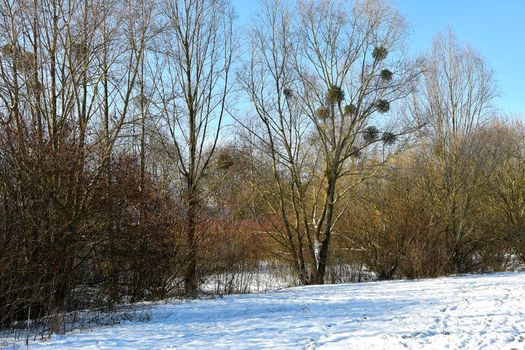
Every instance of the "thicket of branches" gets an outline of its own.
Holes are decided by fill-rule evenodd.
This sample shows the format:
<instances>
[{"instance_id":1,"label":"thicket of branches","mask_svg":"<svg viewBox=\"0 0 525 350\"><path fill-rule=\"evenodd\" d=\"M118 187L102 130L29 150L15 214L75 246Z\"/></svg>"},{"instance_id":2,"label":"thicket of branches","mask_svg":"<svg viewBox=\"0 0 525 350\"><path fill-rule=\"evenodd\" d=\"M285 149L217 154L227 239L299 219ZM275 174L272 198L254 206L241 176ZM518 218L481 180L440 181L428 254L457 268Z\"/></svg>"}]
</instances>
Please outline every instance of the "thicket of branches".
<instances>
[{"instance_id":1,"label":"thicket of branches","mask_svg":"<svg viewBox=\"0 0 525 350\"><path fill-rule=\"evenodd\" d=\"M236 287L234 283L275 263L289 266L298 284L314 284L371 278L414 278L457 273L506 270L525 260L525 126L493 107L496 90L492 72L477 52L448 33L437 35L428 54L415 59L406 50L407 23L389 2L378 0L332 1L264 1L244 37L234 23L234 8L225 0L29 0L19 1L3 0L0 9L0 326L72 310L107 307L120 303L180 295L195 297L211 275L222 281L217 293L247 291L246 280Z\"/></svg>"}]
</instances>

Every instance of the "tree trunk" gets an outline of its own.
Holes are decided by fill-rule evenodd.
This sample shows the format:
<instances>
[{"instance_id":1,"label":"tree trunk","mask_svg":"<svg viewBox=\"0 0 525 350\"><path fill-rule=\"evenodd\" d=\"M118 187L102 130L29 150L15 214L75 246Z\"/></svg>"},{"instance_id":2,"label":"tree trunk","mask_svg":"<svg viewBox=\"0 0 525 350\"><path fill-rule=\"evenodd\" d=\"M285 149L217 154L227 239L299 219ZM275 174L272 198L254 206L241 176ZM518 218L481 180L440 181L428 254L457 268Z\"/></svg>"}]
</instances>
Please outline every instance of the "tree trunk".
<instances>
[{"instance_id":1,"label":"tree trunk","mask_svg":"<svg viewBox=\"0 0 525 350\"><path fill-rule=\"evenodd\" d=\"M188 190L187 216L186 219L186 237L187 243L186 266L184 274L184 284L186 297L195 297L198 291L197 264L197 251L196 228L196 215L197 203L191 186Z\"/></svg>"},{"instance_id":2,"label":"tree trunk","mask_svg":"<svg viewBox=\"0 0 525 350\"><path fill-rule=\"evenodd\" d=\"M327 207L325 222L324 238L321 243L317 272L314 283L317 284L324 284L324 281L328 259L329 247L331 239L333 219L334 207L335 192L337 176L333 173L328 182Z\"/></svg>"}]
</instances>

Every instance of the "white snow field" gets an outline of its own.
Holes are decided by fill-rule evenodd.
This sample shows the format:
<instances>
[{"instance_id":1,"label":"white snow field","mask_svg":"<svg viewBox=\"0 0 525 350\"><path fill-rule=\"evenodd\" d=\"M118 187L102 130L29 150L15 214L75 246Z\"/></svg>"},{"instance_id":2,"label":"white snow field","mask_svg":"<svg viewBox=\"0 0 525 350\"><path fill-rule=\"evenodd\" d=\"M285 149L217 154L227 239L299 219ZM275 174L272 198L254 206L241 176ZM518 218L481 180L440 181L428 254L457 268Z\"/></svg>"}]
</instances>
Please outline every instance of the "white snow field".
<instances>
[{"instance_id":1,"label":"white snow field","mask_svg":"<svg viewBox=\"0 0 525 350\"><path fill-rule=\"evenodd\" d=\"M501 273L485 275L471 275L413 281L397 281L301 287L260 294L229 296L212 300L174 301L153 304L150 309L151 319L146 322L127 322L117 325L53 336L50 340L30 343L29 349L299 349L525 349L525 273Z\"/></svg>"}]
</instances>

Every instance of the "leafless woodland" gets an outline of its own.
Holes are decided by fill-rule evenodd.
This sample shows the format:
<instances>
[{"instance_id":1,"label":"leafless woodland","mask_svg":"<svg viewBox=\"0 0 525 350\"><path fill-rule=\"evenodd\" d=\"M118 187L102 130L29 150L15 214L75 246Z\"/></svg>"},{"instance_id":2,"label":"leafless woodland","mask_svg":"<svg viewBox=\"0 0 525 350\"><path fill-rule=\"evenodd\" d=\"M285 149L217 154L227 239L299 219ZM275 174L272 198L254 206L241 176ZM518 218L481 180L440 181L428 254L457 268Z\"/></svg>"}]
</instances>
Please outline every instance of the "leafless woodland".
<instances>
[{"instance_id":1,"label":"leafless woodland","mask_svg":"<svg viewBox=\"0 0 525 350\"><path fill-rule=\"evenodd\" d=\"M409 25L394 6L386 0L264 0L248 28L239 28L233 6L226 0L0 0L0 328L22 321L83 309L107 309L124 302L200 296L208 276L231 276L220 293L244 292L234 278L279 265L298 284L324 284L369 278L384 279L432 277L457 273L501 271L515 268L525 261L525 127L519 118L494 107L497 90L493 71L476 50L447 31L437 34L428 53L415 57L408 48Z\"/></svg>"}]
</instances>

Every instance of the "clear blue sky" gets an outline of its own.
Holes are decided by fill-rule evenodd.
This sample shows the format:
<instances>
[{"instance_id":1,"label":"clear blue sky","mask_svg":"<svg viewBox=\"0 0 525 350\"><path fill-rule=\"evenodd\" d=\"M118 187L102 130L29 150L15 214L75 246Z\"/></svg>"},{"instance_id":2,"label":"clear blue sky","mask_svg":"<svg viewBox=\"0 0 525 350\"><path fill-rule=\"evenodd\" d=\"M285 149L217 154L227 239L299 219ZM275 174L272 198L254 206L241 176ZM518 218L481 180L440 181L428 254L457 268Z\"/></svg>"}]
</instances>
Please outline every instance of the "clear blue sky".
<instances>
[{"instance_id":1,"label":"clear blue sky","mask_svg":"<svg viewBox=\"0 0 525 350\"><path fill-rule=\"evenodd\" d=\"M430 48L432 39L437 32L451 28L460 41L467 42L480 52L494 71L500 96L497 101L498 106L506 112L525 114L525 44L525 0L392 0L410 24L411 31L410 46L416 54ZM245 25L249 23L251 17L258 8L258 0L232 0L237 12L240 25Z\"/></svg>"}]
</instances>

